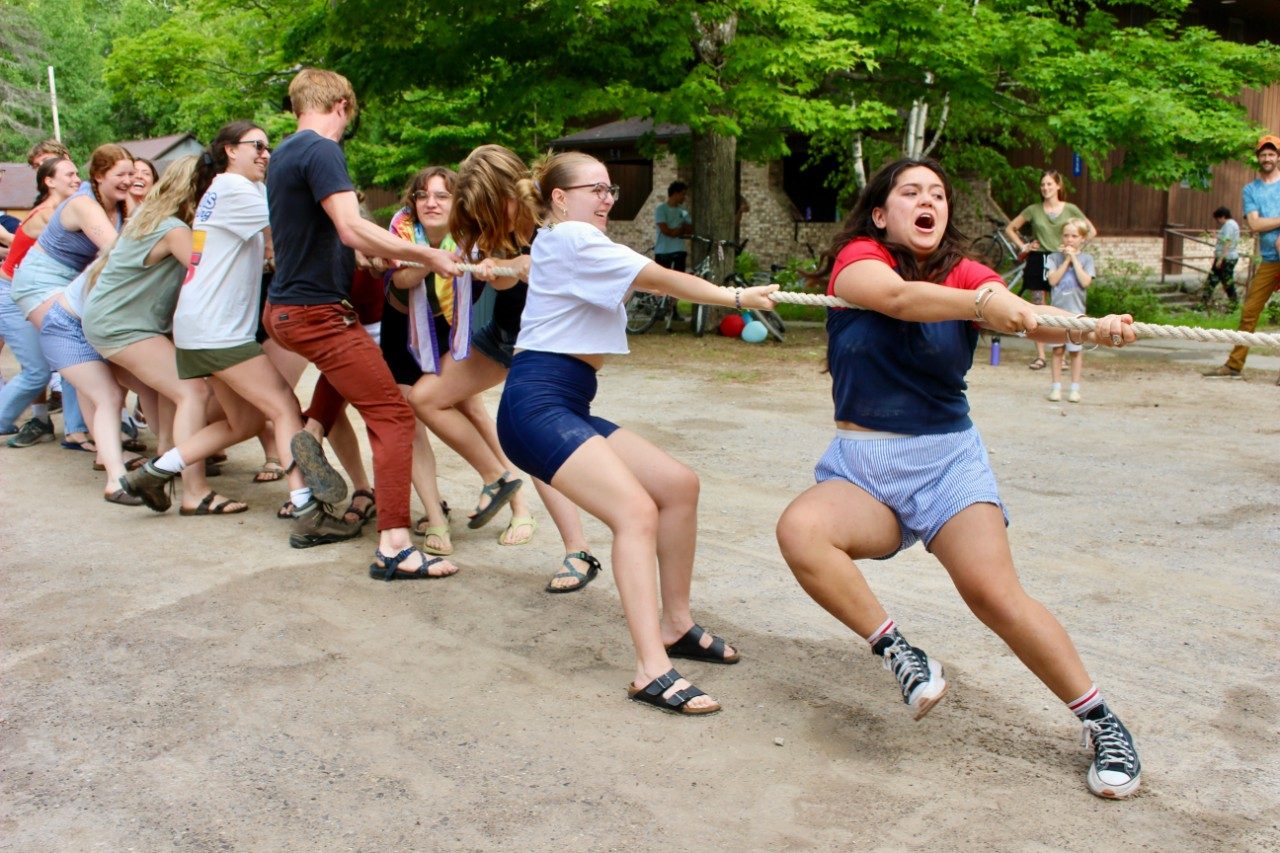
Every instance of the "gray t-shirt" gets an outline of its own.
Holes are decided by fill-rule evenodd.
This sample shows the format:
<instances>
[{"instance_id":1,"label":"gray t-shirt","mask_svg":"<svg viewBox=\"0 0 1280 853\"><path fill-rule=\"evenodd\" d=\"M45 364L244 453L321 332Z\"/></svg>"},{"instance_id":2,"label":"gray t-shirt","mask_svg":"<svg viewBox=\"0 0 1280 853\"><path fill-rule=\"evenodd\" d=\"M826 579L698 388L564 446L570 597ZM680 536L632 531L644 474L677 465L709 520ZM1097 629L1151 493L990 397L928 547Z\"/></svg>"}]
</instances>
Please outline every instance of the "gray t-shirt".
<instances>
[{"instance_id":1,"label":"gray t-shirt","mask_svg":"<svg viewBox=\"0 0 1280 853\"><path fill-rule=\"evenodd\" d=\"M1240 236L1240 228L1238 223L1233 219L1228 218L1219 229L1215 247L1215 258L1230 260L1239 260L1238 247Z\"/></svg>"},{"instance_id":2,"label":"gray t-shirt","mask_svg":"<svg viewBox=\"0 0 1280 853\"><path fill-rule=\"evenodd\" d=\"M150 337L169 334L180 287L185 274L187 258L178 259L169 254L151 266L146 266L146 259L154 247L174 228L187 227L185 221L169 216L152 232L139 239L122 236L112 247L108 260L93 288L87 293L82 318L85 337L99 351L118 349Z\"/></svg>"},{"instance_id":3,"label":"gray t-shirt","mask_svg":"<svg viewBox=\"0 0 1280 853\"><path fill-rule=\"evenodd\" d=\"M1069 266L1056 286L1052 287L1051 300L1052 306L1078 314L1086 313L1086 296L1085 289L1081 288L1074 266ZM1046 260L1046 279L1049 272L1058 268L1064 262L1065 254L1053 251ZM1082 268L1091 278L1096 274L1094 260L1090 254L1081 252L1078 256Z\"/></svg>"}]
</instances>

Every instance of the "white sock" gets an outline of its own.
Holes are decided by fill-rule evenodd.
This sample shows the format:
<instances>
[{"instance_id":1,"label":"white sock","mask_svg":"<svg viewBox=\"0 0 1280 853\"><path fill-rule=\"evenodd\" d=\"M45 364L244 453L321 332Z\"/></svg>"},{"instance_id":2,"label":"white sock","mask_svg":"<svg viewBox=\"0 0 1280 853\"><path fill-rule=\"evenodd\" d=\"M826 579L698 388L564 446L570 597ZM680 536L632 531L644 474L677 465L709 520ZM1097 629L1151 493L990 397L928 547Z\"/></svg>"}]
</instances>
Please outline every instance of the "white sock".
<instances>
[{"instance_id":1,"label":"white sock","mask_svg":"<svg viewBox=\"0 0 1280 853\"><path fill-rule=\"evenodd\" d=\"M866 639L870 645L874 646L877 641L892 631L897 626L892 618L888 618Z\"/></svg>"},{"instance_id":2,"label":"white sock","mask_svg":"<svg viewBox=\"0 0 1280 853\"><path fill-rule=\"evenodd\" d=\"M186 465L177 449L173 448L166 452L153 463L156 468L162 471L175 474L183 471Z\"/></svg>"},{"instance_id":3,"label":"white sock","mask_svg":"<svg viewBox=\"0 0 1280 853\"><path fill-rule=\"evenodd\" d=\"M290 490L290 498L291 502L295 508L302 508L311 502L313 493L310 487L305 486L301 488Z\"/></svg>"},{"instance_id":4,"label":"white sock","mask_svg":"<svg viewBox=\"0 0 1280 853\"><path fill-rule=\"evenodd\" d=\"M46 404L34 404L31 406L32 416L46 422L50 420Z\"/></svg>"},{"instance_id":5,"label":"white sock","mask_svg":"<svg viewBox=\"0 0 1280 853\"><path fill-rule=\"evenodd\" d=\"M1074 390L1078 391L1080 386L1078 382L1074 382L1070 384L1070 390Z\"/></svg>"},{"instance_id":6,"label":"white sock","mask_svg":"<svg viewBox=\"0 0 1280 853\"><path fill-rule=\"evenodd\" d=\"M1051 390L1061 390L1061 382L1056 382L1051 384Z\"/></svg>"},{"instance_id":7,"label":"white sock","mask_svg":"<svg viewBox=\"0 0 1280 853\"><path fill-rule=\"evenodd\" d=\"M1104 703L1104 698L1095 685L1091 685L1089 690L1073 701L1066 703L1069 709L1078 717L1083 719L1087 713L1100 705Z\"/></svg>"}]
</instances>

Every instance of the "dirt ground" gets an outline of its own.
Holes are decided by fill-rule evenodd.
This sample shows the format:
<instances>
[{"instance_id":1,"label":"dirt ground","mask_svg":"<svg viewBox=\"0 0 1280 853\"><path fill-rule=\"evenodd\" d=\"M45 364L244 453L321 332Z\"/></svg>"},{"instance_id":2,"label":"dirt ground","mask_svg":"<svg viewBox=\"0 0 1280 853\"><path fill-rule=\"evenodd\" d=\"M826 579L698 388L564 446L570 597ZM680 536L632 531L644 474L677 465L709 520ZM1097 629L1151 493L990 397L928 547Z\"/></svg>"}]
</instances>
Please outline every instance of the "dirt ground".
<instances>
[{"instance_id":1,"label":"dirt ground","mask_svg":"<svg viewBox=\"0 0 1280 853\"><path fill-rule=\"evenodd\" d=\"M1144 763L1142 792L1127 803L1096 800L1083 786L1088 757L1073 718L965 608L941 568L920 548L863 568L909 638L946 664L953 689L921 723L906 714L893 681L858 641L802 594L778 554L772 527L788 501L812 482L812 468L832 434L828 381L819 373L820 331L797 330L784 347L650 333L603 372L597 410L670 449L703 479L694 615L740 645L743 663L722 668L688 662L681 668L727 708L710 719L674 719L625 700L633 660L611 575L579 595L549 596L541 588L563 553L545 511L532 545L499 547L500 522L475 532L453 523L461 574L450 581L384 584L366 576L375 539L295 552L272 511L287 496L283 484L249 485L259 451L238 446L216 486L253 504L247 515L199 520L105 505L87 457L49 445L0 452L1 848L16 850L752 849L1257 850L1280 848L1280 594L1280 389L1274 385L1280 358L1254 353L1246 382L1201 380L1196 368L1221 362L1220 347L1139 345L1123 353L1089 355L1082 404L1045 402L1049 371L1029 372L1026 342L1006 340L1002 366L987 365L985 345L970 376L971 400L1012 516L1010 535L1024 584L1066 623L1096 679L1135 734ZM441 486L454 507L472 503L479 481L444 450ZM608 531L589 520L591 540L608 568Z\"/></svg>"}]
</instances>

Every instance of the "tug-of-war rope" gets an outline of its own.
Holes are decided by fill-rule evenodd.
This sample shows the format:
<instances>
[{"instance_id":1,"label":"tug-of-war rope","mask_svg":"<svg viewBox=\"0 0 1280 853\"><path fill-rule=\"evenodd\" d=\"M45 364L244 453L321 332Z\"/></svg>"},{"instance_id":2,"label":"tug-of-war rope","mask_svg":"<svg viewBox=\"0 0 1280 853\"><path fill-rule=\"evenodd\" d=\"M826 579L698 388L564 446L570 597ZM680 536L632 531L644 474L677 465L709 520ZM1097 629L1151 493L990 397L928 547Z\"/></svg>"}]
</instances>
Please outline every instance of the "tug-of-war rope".
<instances>
[{"instance_id":1,"label":"tug-of-war rope","mask_svg":"<svg viewBox=\"0 0 1280 853\"><path fill-rule=\"evenodd\" d=\"M1256 346L1280 349L1280 334L1247 332L1228 330L1165 325L1134 322L1132 326L1136 336L1142 338L1169 338L1201 342L1228 343L1246 346ZM795 304L859 309L860 307L834 296L777 291L771 295L775 301ZM1092 318L1078 318L1069 316L1038 314L1037 321L1040 325L1074 330L1093 331L1097 321Z\"/></svg>"},{"instance_id":2,"label":"tug-of-war rope","mask_svg":"<svg viewBox=\"0 0 1280 853\"><path fill-rule=\"evenodd\" d=\"M1280 350L1280 334L1248 332L1220 329L1213 329L1134 322L1131 326L1138 338L1166 338L1211 343L1227 343L1252 347L1267 347ZM838 307L865 310L838 297L816 294L776 291L770 297L776 302L815 306ZM1043 326L1073 330L1093 331L1096 325L1096 319L1054 315L1039 314L1036 321ZM512 268L494 267L491 272L499 276L513 276L517 274ZM476 264L459 264L460 271L474 273L480 268ZM402 266L419 266L411 263L402 263Z\"/></svg>"}]
</instances>

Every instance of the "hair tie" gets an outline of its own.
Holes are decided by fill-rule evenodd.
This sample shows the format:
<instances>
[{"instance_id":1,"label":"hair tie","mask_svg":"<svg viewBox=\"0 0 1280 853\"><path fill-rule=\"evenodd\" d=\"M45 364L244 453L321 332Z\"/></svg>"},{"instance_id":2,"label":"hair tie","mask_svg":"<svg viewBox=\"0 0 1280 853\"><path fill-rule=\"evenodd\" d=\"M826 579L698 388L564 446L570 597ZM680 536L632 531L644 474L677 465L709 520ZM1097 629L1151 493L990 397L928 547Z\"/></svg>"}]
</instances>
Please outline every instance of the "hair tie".
<instances>
[{"instance_id":1,"label":"hair tie","mask_svg":"<svg viewBox=\"0 0 1280 853\"><path fill-rule=\"evenodd\" d=\"M207 166L214 166L215 162L211 153L206 149L201 156L201 163Z\"/></svg>"},{"instance_id":2,"label":"hair tie","mask_svg":"<svg viewBox=\"0 0 1280 853\"><path fill-rule=\"evenodd\" d=\"M533 179L533 184L535 188L536 193L541 197L542 189L540 183L537 179Z\"/></svg>"}]
</instances>

